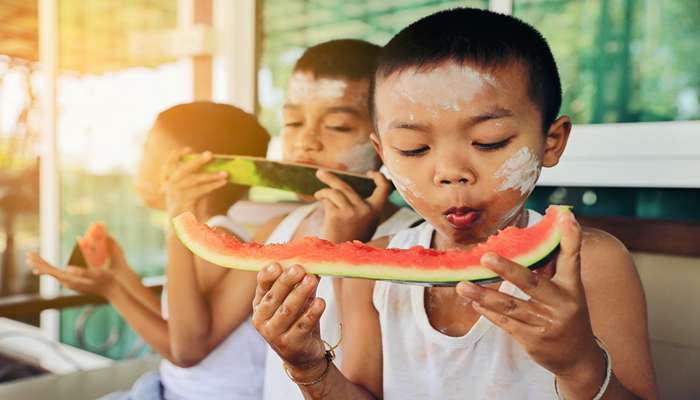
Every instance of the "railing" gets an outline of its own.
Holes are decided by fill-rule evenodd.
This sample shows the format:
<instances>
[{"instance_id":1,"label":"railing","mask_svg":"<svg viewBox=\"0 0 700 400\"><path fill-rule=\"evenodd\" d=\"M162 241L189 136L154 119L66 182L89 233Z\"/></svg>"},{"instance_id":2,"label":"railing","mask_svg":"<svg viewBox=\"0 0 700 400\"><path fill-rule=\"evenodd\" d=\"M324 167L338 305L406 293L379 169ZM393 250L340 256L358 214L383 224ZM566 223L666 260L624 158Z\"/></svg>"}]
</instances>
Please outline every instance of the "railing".
<instances>
[{"instance_id":1,"label":"railing","mask_svg":"<svg viewBox=\"0 0 700 400\"><path fill-rule=\"evenodd\" d=\"M92 295L72 293L62 293L55 296L46 296L38 294L23 294L0 298L0 316L5 317L15 317L35 314L45 310L54 309L61 309L80 306L107 303L104 298L96 295ZM144 279L144 284L153 290L159 292L163 289L164 277L156 277Z\"/></svg>"}]
</instances>

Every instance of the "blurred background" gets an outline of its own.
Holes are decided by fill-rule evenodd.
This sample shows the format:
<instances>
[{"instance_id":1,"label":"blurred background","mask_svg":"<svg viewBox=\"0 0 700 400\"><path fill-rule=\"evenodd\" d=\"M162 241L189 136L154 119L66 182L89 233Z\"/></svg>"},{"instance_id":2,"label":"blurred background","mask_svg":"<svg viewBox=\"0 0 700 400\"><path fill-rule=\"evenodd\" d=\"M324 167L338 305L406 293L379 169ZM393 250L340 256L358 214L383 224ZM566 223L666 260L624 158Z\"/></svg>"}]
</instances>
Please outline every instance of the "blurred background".
<instances>
[{"instance_id":1,"label":"blurred background","mask_svg":"<svg viewBox=\"0 0 700 400\"><path fill-rule=\"evenodd\" d=\"M538 28L550 43L560 69L564 90L563 113L570 115L576 125L567 154L557 170L545 171L529 205L542 210L548 203L569 203L590 224L607 229L622 239L633 252L647 292L654 359L665 398L700 398L700 385L692 379L700 369L700 324L691 316L700 299L700 33L700 0L469 0L465 1L387 0L0 0L0 297L0 314L41 330L46 337L112 360L137 357L151 352L109 306L93 304L50 311L18 313L2 306L24 304L36 295L56 296L64 292L53 282L33 277L24 262L26 252L37 251L56 263L65 263L75 240L94 220L102 220L123 245L132 265L147 278L164 275L163 215L145 209L134 192L133 178L146 132L160 110L199 98L231 103L257 114L273 136L279 132L284 91L294 63L305 47L333 38L361 38L382 45L403 26L437 10L459 6L486 8L515 15ZM3 369L0 355L0 382L29 372ZM0 354L4 340L0 323Z\"/></svg>"}]
</instances>

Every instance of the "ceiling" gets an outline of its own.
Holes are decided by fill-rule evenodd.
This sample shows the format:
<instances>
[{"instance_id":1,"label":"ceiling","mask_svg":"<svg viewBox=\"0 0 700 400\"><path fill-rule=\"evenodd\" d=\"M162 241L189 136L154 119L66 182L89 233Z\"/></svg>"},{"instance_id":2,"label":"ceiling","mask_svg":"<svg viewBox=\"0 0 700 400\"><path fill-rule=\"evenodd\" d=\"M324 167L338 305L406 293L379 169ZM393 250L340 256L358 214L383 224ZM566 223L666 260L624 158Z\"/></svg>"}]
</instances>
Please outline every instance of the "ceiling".
<instances>
[{"instance_id":1,"label":"ceiling","mask_svg":"<svg viewBox=\"0 0 700 400\"><path fill-rule=\"evenodd\" d=\"M130 46L139 45L133 41L134 34L162 31L175 28L177 23L176 9L178 0L59 0L59 65L62 72L70 72L82 74L97 74L136 66L151 67L173 60L161 55L130 51ZM0 54L11 58L33 62L38 61L38 11L37 0L0 0Z\"/></svg>"}]
</instances>

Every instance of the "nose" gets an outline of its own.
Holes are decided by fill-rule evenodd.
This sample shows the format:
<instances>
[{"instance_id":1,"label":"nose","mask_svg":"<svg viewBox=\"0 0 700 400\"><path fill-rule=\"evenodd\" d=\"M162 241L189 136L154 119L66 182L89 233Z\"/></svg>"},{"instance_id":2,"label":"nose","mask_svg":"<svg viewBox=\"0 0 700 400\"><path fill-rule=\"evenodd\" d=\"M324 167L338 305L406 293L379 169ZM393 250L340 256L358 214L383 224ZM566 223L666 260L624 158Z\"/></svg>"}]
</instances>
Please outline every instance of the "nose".
<instances>
[{"instance_id":1,"label":"nose","mask_svg":"<svg viewBox=\"0 0 700 400\"><path fill-rule=\"evenodd\" d=\"M294 139L294 147L296 151L303 152L320 152L323 148L323 143L320 139L320 134L316 128L312 126L304 127Z\"/></svg>"},{"instance_id":2,"label":"nose","mask_svg":"<svg viewBox=\"0 0 700 400\"><path fill-rule=\"evenodd\" d=\"M438 157L435 167L434 178L433 178L435 186L456 185L473 185L476 181L476 175L470 167L465 152L451 152L451 154L444 154Z\"/></svg>"}]
</instances>

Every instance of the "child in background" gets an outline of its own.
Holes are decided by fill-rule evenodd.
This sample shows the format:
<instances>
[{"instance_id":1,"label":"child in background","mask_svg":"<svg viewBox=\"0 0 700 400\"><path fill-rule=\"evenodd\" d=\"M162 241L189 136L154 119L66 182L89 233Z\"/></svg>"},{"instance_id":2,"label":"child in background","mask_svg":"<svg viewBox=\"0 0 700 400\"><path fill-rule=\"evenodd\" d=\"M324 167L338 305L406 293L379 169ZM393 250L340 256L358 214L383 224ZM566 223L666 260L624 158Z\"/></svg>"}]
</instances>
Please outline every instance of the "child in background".
<instances>
[{"instance_id":1,"label":"child in background","mask_svg":"<svg viewBox=\"0 0 700 400\"><path fill-rule=\"evenodd\" d=\"M580 227L571 214L562 219L563 235L554 273L540 275L489 252L481 260L483 266L499 274L505 282L481 287L464 281L456 288L426 288L379 281L345 280L343 284L344 359L341 373L330 361L317 327L325 306L314 294L319 280L298 265L284 271L276 263L259 273L253 315L254 326L273 326L277 329L258 329L282 358L290 376L308 399L543 399L547 398L588 399L657 398L650 353L644 296L632 259L622 244L605 232ZM372 243L378 247L407 248L417 245L441 250L455 248L468 249L507 226L529 227L542 216L523 207L543 167L555 167L563 152L572 126L568 117L559 115L561 88L556 64L544 38L534 28L512 17L481 10L455 9L428 16L402 30L381 50L372 93L375 134L371 137L401 194L427 222Z\"/></svg>"},{"instance_id":2,"label":"child in background","mask_svg":"<svg viewBox=\"0 0 700 400\"><path fill-rule=\"evenodd\" d=\"M81 292L97 294L106 298L144 340L164 357L159 372L146 375L137 382L131 392L109 395L109 399L165 398L170 399L261 399L265 346L247 319L251 312L250 302L255 282L254 274L210 266L194 267L188 264L173 267L173 262L192 259L189 250L179 254L170 250L168 254L168 288L178 296L163 296L162 309L158 297L142 284L139 277L130 267L119 245L110 237L112 267L108 269L69 267L64 270L52 267L36 255L30 255L28 261L38 272L52 275L68 287ZM195 172L211 158L211 152L257 156L265 156L269 135L253 116L232 106L205 102L197 102L172 107L159 115L147 138L136 182L137 190L148 208L168 211L170 215L186 210L194 212L197 217L215 227L226 230L244 240L250 240L247 231L226 216L228 208L247 194L247 188L228 184L225 174ZM215 310L231 317L224 326L213 321L205 326L212 332L206 340L190 341L180 335L180 309L174 308L168 316L168 297L182 299L187 304L198 304L204 297L225 296L229 306L224 310ZM215 292L215 283L219 281L231 282L238 290L225 293ZM184 163L179 163L180 157L191 152L205 152L203 157Z\"/></svg>"},{"instance_id":3,"label":"child in background","mask_svg":"<svg viewBox=\"0 0 700 400\"><path fill-rule=\"evenodd\" d=\"M337 177L325 171L319 172L318 177L331 187L315 193L315 201L297 209L288 215L273 219L262 227L254 239L259 242L283 243L306 236L317 236L331 241L368 240L376 235L383 236L408 227L420 219L414 212L406 208L399 209L386 201L391 186L378 171L379 160L369 139L372 129L368 105L369 83L374 71L378 46L359 40L336 40L319 44L306 50L296 64L288 86L283 112L283 128L281 133L284 160L366 174L374 179L377 188L369 198L363 199ZM269 349L266 365L264 398L269 400L302 398L300 393L283 371L281 359ZM329 344L339 341L339 323L342 312L336 301L343 289L341 279L322 279L317 294L327 302L328 309L320 328ZM258 326L258 330L270 328Z\"/></svg>"}]
</instances>

